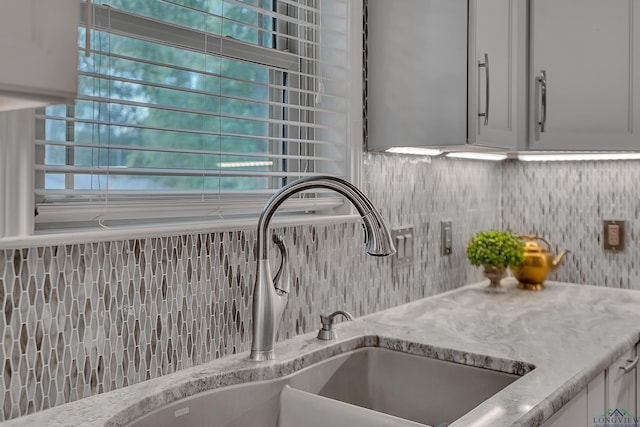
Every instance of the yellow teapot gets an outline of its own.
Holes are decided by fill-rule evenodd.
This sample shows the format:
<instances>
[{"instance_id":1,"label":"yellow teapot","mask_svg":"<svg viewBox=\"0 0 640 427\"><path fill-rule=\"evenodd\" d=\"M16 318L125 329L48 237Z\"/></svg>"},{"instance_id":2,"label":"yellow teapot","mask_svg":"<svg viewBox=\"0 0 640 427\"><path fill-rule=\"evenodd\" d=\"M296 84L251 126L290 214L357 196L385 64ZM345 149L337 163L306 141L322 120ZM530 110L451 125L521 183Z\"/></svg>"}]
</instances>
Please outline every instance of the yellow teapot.
<instances>
[{"instance_id":1,"label":"yellow teapot","mask_svg":"<svg viewBox=\"0 0 640 427\"><path fill-rule=\"evenodd\" d=\"M541 290L543 287L543 282L549 273L557 268L561 263L564 256L568 251L563 251L554 259L551 253L551 246L548 241L539 236L531 235L518 236L524 240L524 262L518 267L512 268L513 275L519 282L518 286L520 289L535 290ZM546 249L540 246L537 241L543 242L546 245Z\"/></svg>"}]
</instances>

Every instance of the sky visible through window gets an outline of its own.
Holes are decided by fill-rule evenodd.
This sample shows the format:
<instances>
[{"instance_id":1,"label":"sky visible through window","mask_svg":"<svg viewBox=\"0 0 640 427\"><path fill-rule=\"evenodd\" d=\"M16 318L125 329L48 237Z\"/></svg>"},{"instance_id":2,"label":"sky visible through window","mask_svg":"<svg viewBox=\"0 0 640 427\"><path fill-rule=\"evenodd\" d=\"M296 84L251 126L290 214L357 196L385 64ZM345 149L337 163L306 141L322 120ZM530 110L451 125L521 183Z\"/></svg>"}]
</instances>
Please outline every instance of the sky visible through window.
<instances>
[{"instance_id":1,"label":"sky visible through window","mask_svg":"<svg viewBox=\"0 0 640 427\"><path fill-rule=\"evenodd\" d=\"M88 57L79 50L79 94L74 106L48 106L45 124L45 139L61 145L47 144L44 161L48 165L70 165L78 168L72 173L46 172L45 189L165 191L250 190L269 188L271 179L239 173L235 177L230 171L268 171L280 166L269 156L277 146L271 122L273 89L268 88L275 74L269 67L247 61L217 56L93 29L91 40L93 53ZM112 0L93 3L109 5L120 10L267 48L272 48L272 14L268 13L272 8L271 1L255 0L246 2L209 0L142 1ZM85 29L79 27L79 48L85 44ZM214 171L228 172L219 176ZM62 120L68 116L74 120Z\"/></svg>"}]
</instances>

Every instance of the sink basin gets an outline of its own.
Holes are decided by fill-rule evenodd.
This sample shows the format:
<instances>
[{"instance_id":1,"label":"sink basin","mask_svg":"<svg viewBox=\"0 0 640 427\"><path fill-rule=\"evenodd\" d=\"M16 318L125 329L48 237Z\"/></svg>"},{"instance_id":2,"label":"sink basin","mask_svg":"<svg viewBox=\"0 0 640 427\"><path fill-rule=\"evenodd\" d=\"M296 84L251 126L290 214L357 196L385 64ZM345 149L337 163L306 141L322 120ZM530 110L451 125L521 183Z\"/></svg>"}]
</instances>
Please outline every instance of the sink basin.
<instances>
[{"instance_id":1,"label":"sink basin","mask_svg":"<svg viewBox=\"0 0 640 427\"><path fill-rule=\"evenodd\" d=\"M436 425L457 419L520 377L513 374L485 369L379 348L368 348L359 350L333 358L315 365L291 379L289 383L292 387L351 404L429 425ZM322 378L324 380L306 382L309 376Z\"/></svg>"},{"instance_id":2,"label":"sink basin","mask_svg":"<svg viewBox=\"0 0 640 427\"><path fill-rule=\"evenodd\" d=\"M157 427L178 425L188 427L204 426L227 427L275 427L345 425L352 427L377 425L392 426L435 426L454 421L520 377L514 373L502 372L424 357L377 347L360 348L328 359L281 378L248 383L216 389L174 402L131 422L130 427Z\"/></svg>"}]
</instances>

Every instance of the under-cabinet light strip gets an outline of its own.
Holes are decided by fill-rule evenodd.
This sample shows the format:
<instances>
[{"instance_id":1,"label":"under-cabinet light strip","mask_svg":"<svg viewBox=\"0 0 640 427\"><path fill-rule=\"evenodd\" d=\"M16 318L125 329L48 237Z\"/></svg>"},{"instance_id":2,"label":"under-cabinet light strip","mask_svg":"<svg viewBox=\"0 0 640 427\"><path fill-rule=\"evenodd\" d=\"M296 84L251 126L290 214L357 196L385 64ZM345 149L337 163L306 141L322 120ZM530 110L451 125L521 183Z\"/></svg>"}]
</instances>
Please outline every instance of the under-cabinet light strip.
<instances>
[{"instance_id":1,"label":"under-cabinet light strip","mask_svg":"<svg viewBox=\"0 0 640 427\"><path fill-rule=\"evenodd\" d=\"M535 154L518 154L517 159L521 161L587 161L610 160L640 160L640 153L634 152L621 152L619 153L557 153ZM500 161L505 160L508 156L503 153L463 152L450 152L445 154L446 157L467 159ZM428 156L437 156L444 154L442 150L417 147L394 147L386 150L389 153L393 153Z\"/></svg>"},{"instance_id":2,"label":"under-cabinet light strip","mask_svg":"<svg viewBox=\"0 0 640 427\"><path fill-rule=\"evenodd\" d=\"M519 154L517 158L521 161L577 161L600 160L633 160L640 159L640 153L565 153L563 154Z\"/></svg>"},{"instance_id":3,"label":"under-cabinet light strip","mask_svg":"<svg viewBox=\"0 0 640 427\"><path fill-rule=\"evenodd\" d=\"M441 150L435 149L415 147L393 147L386 150L386 152L392 153L405 154L419 155L432 156L437 156L443 153Z\"/></svg>"},{"instance_id":4,"label":"under-cabinet light strip","mask_svg":"<svg viewBox=\"0 0 640 427\"><path fill-rule=\"evenodd\" d=\"M468 159L481 160L486 160L499 161L503 160L507 158L506 154L485 153L475 152L451 152L446 155L447 157L456 158Z\"/></svg>"}]
</instances>

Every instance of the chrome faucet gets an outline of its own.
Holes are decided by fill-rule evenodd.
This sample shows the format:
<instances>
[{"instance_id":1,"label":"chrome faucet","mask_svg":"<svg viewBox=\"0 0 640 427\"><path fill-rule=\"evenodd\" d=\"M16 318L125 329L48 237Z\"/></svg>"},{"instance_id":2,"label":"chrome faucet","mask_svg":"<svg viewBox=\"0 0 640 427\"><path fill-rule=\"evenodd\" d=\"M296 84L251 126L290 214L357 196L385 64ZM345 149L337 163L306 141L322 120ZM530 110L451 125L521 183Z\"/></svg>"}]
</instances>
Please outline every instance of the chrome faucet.
<instances>
[{"instance_id":1,"label":"chrome faucet","mask_svg":"<svg viewBox=\"0 0 640 427\"><path fill-rule=\"evenodd\" d=\"M287 302L290 285L290 280L287 268L287 252L281 238L277 236L272 237L281 252L281 263L275 278L272 278L269 262L269 244L267 237L270 222L276 210L286 199L299 192L316 188L326 188L340 193L352 203L362 218L365 231L365 249L368 254L376 256L392 255L395 250L389 230L384 221L371 202L357 187L345 180L330 176L319 176L299 179L285 186L272 196L263 209L258 221L257 236L257 268L253 299L252 345L249 359L255 361L271 360L275 358L274 349L278 326Z\"/></svg>"}]
</instances>

